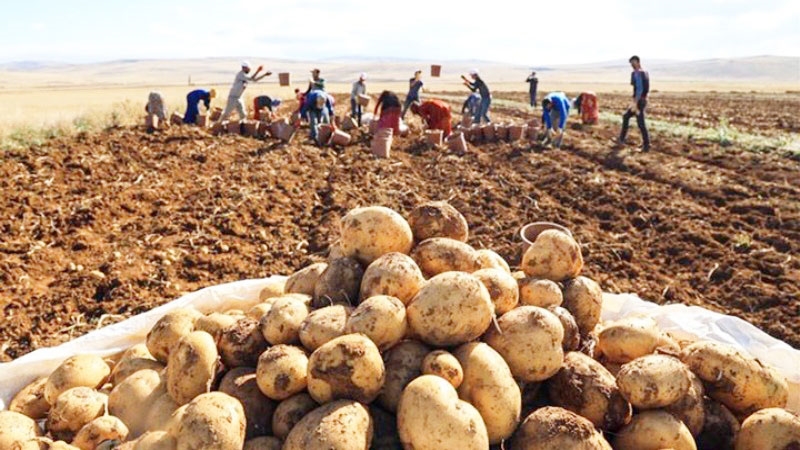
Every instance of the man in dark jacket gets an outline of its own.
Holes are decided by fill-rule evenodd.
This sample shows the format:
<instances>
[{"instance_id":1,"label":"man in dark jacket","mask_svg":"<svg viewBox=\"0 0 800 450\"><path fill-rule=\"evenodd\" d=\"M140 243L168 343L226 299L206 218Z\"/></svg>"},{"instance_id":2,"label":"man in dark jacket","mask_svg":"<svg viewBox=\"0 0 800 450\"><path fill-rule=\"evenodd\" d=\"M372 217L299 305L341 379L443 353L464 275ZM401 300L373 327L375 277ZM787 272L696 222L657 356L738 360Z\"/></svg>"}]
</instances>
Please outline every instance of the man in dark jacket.
<instances>
[{"instance_id":1,"label":"man in dark jacket","mask_svg":"<svg viewBox=\"0 0 800 450\"><path fill-rule=\"evenodd\" d=\"M645 109L647 105L647 98L650 87L649 73L642 69L639 57L634 55L629 60L633 70L631 77L631 84L633 87L633 100L631 104L624 114L621 132L618 141L618 145L624 145L628 130L630 118L636 115L638 127L642 135L643 142L642 147L642 152L648 152L650 148L649 134L645 122Z\"/></svg>"},{"instance_id":2,"label":"man in dark jacket","mask_svg":"<svg viewBox=\"0 0 800 450\"><path fill-rule=\"evenodd\" d=\"M531 107L536 108L536 101L538 85L538 79L534 70L526 80L526 82L530 84L529 88L530 102Z\"/></svg>"}]
</instances>

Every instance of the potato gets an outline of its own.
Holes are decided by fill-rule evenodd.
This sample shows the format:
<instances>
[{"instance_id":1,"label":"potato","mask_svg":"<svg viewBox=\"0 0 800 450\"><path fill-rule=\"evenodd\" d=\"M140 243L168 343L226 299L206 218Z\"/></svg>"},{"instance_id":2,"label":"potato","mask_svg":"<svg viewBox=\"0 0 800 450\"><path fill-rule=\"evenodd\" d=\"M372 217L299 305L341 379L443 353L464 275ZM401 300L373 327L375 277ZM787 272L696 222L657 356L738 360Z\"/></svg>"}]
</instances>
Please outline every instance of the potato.
<instances>
[{"instance_id":1,"label":"potato","mask_svg":"<svg viewBox=\"0 0 800 450\"><path fill-rule=\"evenodd\" d=\"M578 350L580 347L581 338L579 329L576 321L573 315L569 311L562 307L558 306L551 306L546 308L549 311L558 317L564 330L564 338L562 343L562 347L565 352Z\"/></svg>"},{"instance_id":2,"label":"potato","mask_svg":"<svg viewBox=\"0 0 800 450\"><path fill-rule=\"evenodd\" d=\"M261 392L270 399L281 401L306 389L307 383L308 358L301 348L289 345L281 344L269 348L260 355L257 367L257 384Z\"/></svg>"},{"instance_id":3,"label":"potato","mask_svg":"<svg viewBox=\"0 0 800 450\"><path fill-rule=\"evenodd\" d=\"M618 432L612 441L613 449L618 450L659 450L663 449L684 450L696 450L695 442L688 428L678 419L672 415L662 410L647 410L634 415L632 421Z\"/></svg>"},{"instance_id":4,"label":"potato","mask_svg":"<svg viewBox=\"0 0 800 450\"><path fill-rule=\"evenodd\" d=\"M249 439L266 435L271 433L271 424L276 404L262 393L258 387L256 369L244 367L231 369L220 381L219 391L239 400L242 404L246 419L246 438Z\"/></svg>"},{"instance_id":5,"label":"potato","mask_svg":"<svg viewBox=\"0 0 800 450\"><path fill-rule=\"evenodd\" d=\"M262 302L269 298L281 296L287 292L285 288L288 281L288 278L278 281L274 281L269 284L262 289L259 293L259 301Z\"/></svg>"},{"instance_id":6,"label":"potato","mask_svg":"<svg viewBox=\"0 0 800 450\"><path fill-rule=\"evenodd\" d=\"M182 338L170 352L166 376L168 391L177 404L182 405L189 402L198 395L209 391L215 376L219 358L214 341L210 334L202 331L195 331Z\"/></svg>"},{"instance_id":7,"label":"potato","mask_svg":"<svg viewBox=\"0 0 800 450\"><path fill-rule=\"evenodd\" d=\"M786 380L772 369L762 366L760 362L732 346L720 343L703 341L690 344L681 351L681 359L698 377L706 383L707 395L721 402L735 412L746 414L756 410L774 407L784 407L788 399L788 386Z\"/></svg>"},{"instance_id":8,"label":"potato","mask_svg":"<svg viewBox=\"0 0 800 450\"><path fill-rule=\"evenodd\" d=\"M168 423L172 415L181 405L175 402L164 387L163 394L159 395L146 406L150 409L146 414L144 422L144 429L152 431L165 430Z\"/></svg>"},{"instance_id":9,"label":"potato","mask_svg":"<svg viewBox=\"0 0 800 450\"><path fill-rule=\"evenodd\" d=\"M690 387L686 394L674 403L664 408L664 410L672 414L684 423L690 431L693 436L697 437L703 430L705 419L704 388L701 380L692 372L688 371L690 382Z\"/></svg>"},{"instance_id":10,"label":"potato","mask_svg":"<svg viewBox=\"0 0 800 450\"><path fill-rule=\"evenodd\" d=\"M367 407L355 401L349 400L337 400L314 409L296 424L287 437L283 445L283 450L368 450L372 441L373 429L372 420Z\"/></svg>"},{"instance_id":11,"label":"potato","mask_svg":"<svg viewBox=\"0 0 800 450\"><path fill-rule=\"evenodd\" d=\"M20 413L12 411L0 411L0 449L17 450L39 450L40 446L37 438L42 434L36 422L32 419Z\"/></svg>"},{"instance_id":12,"label":"potato","mask_svg":"<svg viewBox=\"0 0 800 450\"><path fill-rule=\"evenodd\" d=\"M139 439L135 440L135 444L132 450L175 450L177 446L177 442L175 437L163 431L153 431L143 434ZM121 449L117 446L117 450Z\"/></svg>"},{"instance_id":13,"label":"potato","mask_svg":"<svg viewBox=\"0 0 800 450\"><path fill-rule=\"evenodd\" d=\"M76 387L67 390L58 396L49 413L47 424L48 431L56 438L67 440L75 433L88 423L104 414L108 403L108 396L88 387Z\"/></svg>"},{"instance_id":14,"label":"potato","mask_svg":"<svg viewBox=\"0 0 800 450\"><path fill-rule=\"evenodd\" d=\"M213 392L200 395L190 402L181 418L175 434L178 450L213 448L217 450L241 450L245 440L246 421L241 403L236 399L226 394L219 392Z\"/></svg>"},{"instance_id":15,"label":"potato","mask_svg":"<svg viewBox=\"0 0 800 450\"><path fill-rule=\"evenodd\" d=\"M406 333L407 328L406 311L405 305L397 298L383 295L379 295L364 300L351 314L347 320L345 330L345 334L359 333L363 334L373 341L381 352L390 348L402 340Z\"/></svg>"},{"instance_id":16,"label":"potato","mask_svg":"<svg viewBox=\"0 0 800 450\"><path fill-rule=\"evenodd\" d=\"M110 375L111 369L101 356L93 355L76 355L66 359L49 376L44 388L44 397L48 404L53 405L56 401L60 394L74 387L86 387L94 389L99 389L106 381Z\"/></svg>"},{"instance_id":17,"label":"potato","mask_svg":"<svg viewBox=\"0 0 800 450\"><path fill-rule=\"evenodd\" d=\"M385 379L385 368L378 349L372 341L363 334L349 334L334 339L320 347L311 354L308 363L308 393L319 403L325 403L338 399L351 399L365 403L370 403L378 396Z\"/></svg>"},{"instance_id":18,"label":"potato","mask_svg":"<svg viewBox=\"0 0 800 450\"><path fill-rule=\"evenodd\" d=\"M565 289L563 294L564 300L561 306L565 308L574 316L582 335L592 332L599 321L601 312L602 302L602 290L596 282L586 277L581 276L565 282Z\"/></svg>"},{"instance_id":19,"label":"potato","mask_svg":"<svg viewBox=\"0 0 800 450\"><path fill-rule=\"evenodd\" d=\"M163 363L167 362L169 352L170 348L174 345L184 336L193 331L196 320L200 318L203 314L192 308L178 308L167 313L160 319L156 323L147 335L146 342L147 347L153 357L157 360Z\"/></svg>"},{"instance_id":20,"label":"potato","mask_svg":"<svg viewBox=\"0 0 800 450\"><path fill-rule=\"evenodd\" d=\"M146 431L148 411L158 398L166 394L166 384L159 373L150 369L145 369L132 374L112 390L108 398L108 407L109 413L123 421L129 429L130 436L134 438Z\"/></svg>"},{"instance_id":21,"label":"potato","mask_svg":"<svg viewBox=\"0 0 800 450\"><path fill-rule=\"evenodd\" d=\"M388 253L395 252L406 254L410 252L413 241L412 230L404 218L389 208L378 206L351 209L341 220L340 243L344 256L354 257L363 264L368 265L381 256Z\"/></svg>"},{"instance_id":22,"label":"potato","mask_svg":"<svg viewBox=\"0 0 800 450\"><path fill-rule=\"evenodd\" d=\"M431 238L419 243L411 252L411 256L427 279L445 272L455 271L471 273L481 269L480 263L474 248L463 242L447 238Z\"/></svg>"},{"instance_id":23,"label":"potato","mask_svg":"<svg viewBox=\"0 0 800 450\"><path fill-rule=\"evenodd\" d=\"M509 266L505 259L495 252L489 249L478 249L476 252L481 269L493 268L500 269L511 275L511 271Z\"/></svg>"},{"instance_id":24,"label":"potato","mask_svg":"<svg viewBox=\"0 0 800 450\"><path fill-rule=\"evenodd\" d=\"M262 317L268 313L272 306L273 302L263 302L255 305L246 312L246 317L259 321Z\"/></svg>"},{"instance_id":25,"label":"potato","mask_svg":"<svg viewBox=\"0 0 800 450\"><path fill-rule=\"evenodd\" d=\"M285 439L297 423L310 412L320 406L306 393L299 393L279 403L276 408L272 417L272 431L273 435L280 439Z\"/></svg>"},{"instance_id":26,"label":"potato","mask_svg":"<svg viewBox=\"0 0 800 450\"><path fill-rule=\"evenodd\" d=\"M275 437L271 436L260 436L246 441L243 450L281 450L282 444L281 440Z\"/></svg>"},{"instance_id":27,"label":"potato","mask_svg":"<svg viewBox=\"0 0 800 450\"><path fill-rule=\"evenodd\" d=\"M284 344L295 344L299 343L299 333L300 327L303 321L309 314L310 310L308 306L299 300L287 297L283 297L276 300L269 312L260 320L259 324L262 334L266 341L273 345Z\"/></svg>"},{"instance_id":28,"label":"potato","mask_svg":"<svg viewBox=\"0 0 800 450\"><path fill-rule=\"evenodd\" d=\"M563 301L563 295L561 289L557 283L553 281L545 279L540 279L533 277L527 277L518 281L518 287L520 303L524 305L537 306L545 308L562 305Z\"/></svg>"},{"instance_id":29,"label":"potato","mask_svg":"<svg viewBox=\"0 0 800 450\"><path fill-rule=\"evenodd\" d=\"M646 355L623 365L617 376L617 384L622 395L635 407L639 409L649 409L666 407L676 402L686 394L691 386L691 380L688 369L679 359L665 355Z\"/></svg>"},{"instance_id":30,"label":"potato","mask_svg":"<svg viewBox=\"0 0 800 450\"><path fill-rule=\"evenodd\" d=\"M511 440L507 450L565 450L569 449L584 450L612 450L610 446L601 433L596 430L590 421L572 412L562 408L548 406L538 409L526 417Z\"/></svg>"},{"instance_id":31,"label":"potato","mask_svg":"<svg viewBox=\"0 0 800 450\"><path fill-rule=\"evenodd\" d=\"M286 293L297 293L314 296L315 291L315 287L321 275L329 264L320 262L312 264L293 273L286 281L285 290Z\"/></svg>"},{"instance_id":32,"label":"potato","mask_svg":"<svg viewBox=\"0 0 800 450\"><path fill-rule=\"evenodd\" d=\"M746 418L742 423L740 431L735 441L735 450L780 450L800 448L800 417L782 408L767 408L758 411Z\"/></svg>"},{"instance_id":33,"label":"potato","mask_svg":"<svg viewBox=\"0 0 800 450\"><path fill-rule=\"evenodd\" d=\"M137 344L126 350L111 372L111 381L114 386L119 384L132 374L138 371L148 369L158 371L164 370L165 365L157 361L150 353L145 344Z\"/></svg>"},{"instance_id":34,"label":"potato","mask_svg":"<svg viewBox=\"0 0 800 450\"><path fill-rule=\"evenodd\" d=\"M189 404L185 404L177 408L170 416L167 422L163 426L159 428L173 436L177 436L183 420L186 414Z\"/></svg>"},{"instance_id":35,"label":"potato","mask_svg":"<svg viewBox=\"0 0 800 450\"><path fill-rule=\"evenodd\" d=\"M330 245L328 251L327 260L329 261L344 257L346 257L342 249L340 242L338 240Z\"/></svg>"},{"instance_id":36,"label":"potato","mask_svg":"<svg viewBox=\"0 0 800 450\"><path fill-rule=\"evenodd\" d=\"M560 281L578 276L583 266L583 260L580 247L573 237L561 231L550 229L540 233L534 242L524 253L521 264L521 268L528 276Z\"/></svg>"},{"instance_id":37,"label":"potato","mask_svg":"<svg viewBox=\"0 0 800 450\"><path fill-rule=\"evenodd\" d=\"M217 341L217 346L219 350L219 355L224 365L229 368L240 367L254 367L258 357L268 346L267 342L262 332L260 322L250 318L245 317L238 320L233 324L223 330Z\"/></svg>"},{"instance_id":38,"label":"potato","mask_svg":"<svg viewBox=\"0 0 800 450\"><path fill-rule=\"evenodd\" d=\"M344 257L330 261L327 267L320 275L315 286L313 307L318 308L335 304L353 305L358 304L359 292L364 271L359 262L353 258Z\"/></svg>"},{"instance_id":39,"label":"potato","mask_svg":"<svg viewBox=\"0 0 800 450\"><path fill-rule=\"evenodd\" d=\"M44 389L47 382L47 377L43 377L35 380L26 386L15 395L7 407L9 411L17 412L35 420L45 419L51 405L44 399Z\"/></svg>"},{"instance_id":40,"label":"potato","mask_svg":"<svg viewBox=\"0 0 800 450\"><path fill-rule=\"evenodd\" d=\"M705 397L703 402L705 419L702 432L696 438L696 443L699 450L733 450L735 441L740 430L740 424L737 418L723 405L718 401Z\"/></svg>"},{"instance_id":41,"label":"potato","mask_svg":"<svg viewBox=\"0 0 800 450\"><path fill-rule=\"evenodd\" d=\"M63 441L55 441L49 444L46 444L44 448L48 450L81 450L77 447L69 444ZM118 446L114 449L125 450ZM34 447L38 450L40 447Z\"/></svg>"},{"instance_id":42,"label":"potato","mask_svg":"<svg viewBox=\"0 0 800 450\"><path fill-rule=\"evenodd\" d=\"M369 406L369 411L373 421L373 439L369 450L402 450L402 444L400 440L396 416L378 407L374 403Z\"/></svg>"},{"instance_id":43,"label":"potato","mask_svg":"<svg viewBox=\"0 0 800 450\"><path fill-rule=\"evenodd\" d=\"M545 309L533 306L520 306L500 317L497 321L499 328L491 327L484 337L484 341L497 351L505 360L508 364L514 377L526 382L542 381L556 374L562 365L564 356L562 346L564 331L560 321L555 315Z\"/></svg>"},{"instance_id":44,"label":"potato","mask_svg":"<svg viewBox=\"0 0 800 450\"><path fill-rule=\"evenodd\" d=\"M521 405L521 392L503 358L493 349L485 343L475 342L461 345L455 350L454 354L463 369L464 376L463 381L457 390L460 399L468 402L478 410L485 424L490 444L497 444L511 436L520 421Z\"/></svg>"},{"instance_id":45,"label":"potato","mask_svg":"<svg viewBox=\"0 0 800 450\"><path fill-rule=\"evenodd\" d=\"M83 450L95 450L104 441L112 440L121 441L126 441L129 432L127 427L119 418L112 416L101 416L88 423L80 429L71 444Z\"/></svg>"},{"instance_id":46,"label":"potato","mask_svg":"<svg viewBox=\"0 0 800 450\"><path fill-rule=\"evenodd\" d=\"M423 287L407 306L407 314L408 324L412 333L428 344L439 346L450 346L462 344L476 339L485 332L491 323L494 309L488 290L477 278L462 272L446 272L431 278Z\"/></svg>"},{"instance_id":47,"label":"potato","mask_svg":"<svg viewBox=\"0 0 800 450\"><path fill-rule=\"evenodd\" d=\"M195 331L203 331L209 333L216 341L220 337L225 329L231 326L239 320L240 317L214 312L213 313L201 316L195 321Z\"/></svg>"},{"instance_id":48,"label":"potato","mask_svg":"<svg viewBox=\"0 0 800 450\"><path fill-rule=\"evenodd\" d=\"M378 403L389 412L396 412L400 397L406 386L414 379L421 375L421 366L430 349L422 343L411 340L406 340L393 347L385 355L384 361L386 373L385 383L378 399Z\"/></svg>"},{"instance_id":49,"label":"potato","mask_svg":"<svg viewBox=\"0 0 800 450\"><path fill-rule=\"evenodd\" d=\"M418 206L412 210L409 216L409 222L414 238L418 241L422 241L430 238L439 237L444 237L463 242L468 241L468 225L464 216L448 203L443 201L431 201Z\"/></svg>"},{"instance_id":50,"label":"potato","mask_svg":"<svg viewBox=\"0 0 800 450\"><path fill-rule=\"evenodd\" d=\"M595 427L607 431L615 431L630 421L632 413L631 405L620 393L613 375L606 370L600 363L581 353L572 351L565 355L563 367L551 378L546 382L547 390L553 405L567 409L589 420Z\"/></svg>"},{"instance_id":51,"label":"potato","mask_svg":"<svg viewBox=\"0 0 800 450\"><path fill-rule=\"evenodd\" d=\"M507 272L501 269L493 268L476 270L472 275L480 280L488 290L496 314L501 315L511 310L516 307L519 301L519 289L516 280Z\"/></svg>"},{"instance_id":52,"label":"potato","mask_svg":"<svg viewBox=\"0 0 800 450\"><path fill-rule=\"evenodd\" d=\"M425 281L424 277L420 269L412 258L402 253L392 252L379 257L369 265L365 271L361 281L360 294L361 300L378 295L386 295L396 297L407 305L414 296L418 293Z\"/></svg>"},{"instance_id":53,"label":"potato","mask_svg":"<svg viewBox=\"0 0 800 450\"><path fill-rule=\"evenodd\" d=\"M464 374L463 369L457 358L452 354L443 350L436 350L426 355L421 365L421 373L428 375L436 375L448 381L454 388L458 389L464 378Z\"/></svg>"},{"instance_id":54,"label":"potato","mask_svg":"<svg viewBox=\"0 0 800 450\"><path fill-rule=\"evenodd\" d=\"M626 363L642 356L651 354L661 347L665 339L657 324L651 317L630 317L609 323L603 327L598 334L597 349L607 361L619 363Z\"/></svg>"}]
</instances>

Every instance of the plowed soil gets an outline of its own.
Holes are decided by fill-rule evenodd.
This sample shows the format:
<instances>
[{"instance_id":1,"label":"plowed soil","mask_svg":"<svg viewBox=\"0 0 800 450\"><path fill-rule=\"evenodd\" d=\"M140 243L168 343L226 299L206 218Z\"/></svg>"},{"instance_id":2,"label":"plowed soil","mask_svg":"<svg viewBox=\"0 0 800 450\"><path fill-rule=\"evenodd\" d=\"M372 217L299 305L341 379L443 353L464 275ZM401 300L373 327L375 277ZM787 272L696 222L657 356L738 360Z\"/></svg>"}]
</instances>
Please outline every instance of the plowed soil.
<instances>
[{"instance_id":1,"label":"plowed soil","mask_svg":"<svg viewBox=\"0 0 800 450\"><path fill-rule=\"evenodd\" d=\"M472 246L493 248L515 265L520 261L518 229L527 222L547 219L570 227L582 245L587 275L598 280L606 291L637 293L649 301L693 304L742 317L795 347L800 347L800 162L778 154L759 153L654 134L652 153L640 153L632 146L616 150L610 143L618 132L617 125L605 124L569 130L563 149L546 149L530 142L474 143L465 155L426 147L417 135L396 139L391 159L375 159L368 151L369 136L357 135L355 144L339 149L313 147L301 136L291 145L230 135L215 137L190 126L150 134L141 129L113 129L99 135L49 141L48 145L2 154L0 161L0 359L10 360L34 349L58 343L168 301L188 291L227 281L288 273L323 257L335 238L340 217L354 206L381 204L405 213L425 200L448 200L468 218ZM711 94L682 96L679 110L705 110ZM531 115L520 110L494 108L494 120L525 121ZM761 103L753 116L767 116L771 105ZM760 122L753 127L768 131L780 125ZM639 139L635 126L630 140Z\"/></svg>"}]
</instances>

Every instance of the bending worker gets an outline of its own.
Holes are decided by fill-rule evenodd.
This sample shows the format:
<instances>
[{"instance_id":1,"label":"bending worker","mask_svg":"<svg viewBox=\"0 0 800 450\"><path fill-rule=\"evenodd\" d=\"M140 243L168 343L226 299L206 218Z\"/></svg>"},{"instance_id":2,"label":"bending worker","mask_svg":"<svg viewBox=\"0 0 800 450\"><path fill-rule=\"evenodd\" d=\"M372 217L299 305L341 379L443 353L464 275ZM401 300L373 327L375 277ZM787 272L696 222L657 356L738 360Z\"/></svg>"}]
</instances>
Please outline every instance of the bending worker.
<instances>
[{"instance_id":1,"label":"bending worker","mask_svg":"<svg viewBox=\"0 0 800 450\"><path fill-rule=\"evenodd\" d=\"M323 123L334 125L331 119L334 115L333 104L330 97L325 91L318 89L313 89L306 96L300 111L301 117L306 117L310 125L310 138L318 145L322 145L319 139L319 126Z\"/></svg>"},{"instance_id":2,"label":"bending worker","mask_svg":"<svg viewBox=\"0 0 800 450\"><path fill-rule=\"evenodd\" d=\"M462 106L461 113L463 115L467 115L472 118L477 115L480 109L480 104L481 98L479 94L472 92L465 101Z\"/></svg>"},{"instance_id":3,"label":"bending worker","mask_svg":"<svg viewBox=\"0 0 800 450\"><path fill-rule=\"evenodd\" d=\"M419 115L426 122L428 129L442 130L444 138L451 133L451 109L448 104L440 100L433 99L425 101L412 103L411 108L412 113Z\"/></svg>"},{"instance_id":4,"label":"bending worker","mask_svg":"<svg viewBox=\"0 0 800 450\"><path fill-rule=\"evenodd\" d=\"M542 118L543 127L546 131L546 139L551 141L557 148L561 146L570 106L570 101L563 92L554 92L549 94L543 99L542 104L543 111Z\"/></svg>"},{"instance_id":5,"label":"bending worker","mask_svg":"<svg viewBox=\"0 0 800 450\"><path fill-rule=\"evenodd\" d=\"M165 104L163 97L160 92L154 91L149 93L148 97L148 101L145 107L145 111L149 114L152 114L158 117L159 121L166 125L164 126L169 126L169 122L167 119L167 112Z\"/></svg>"},{"instance_id":6,"label":"bending worker","mask_svg":"<svg viewBox=\"0 0 800 450\"><path fill-rule=\"evenodd\" d=\"M399 98L396 93L386 90L384 90L378 99L374 111L374 115L377 116L380 108L380 113L378 123L378 128L392 128L395 135L400 135L401 104Z\"/></svg>"},{"instance_id":7,"label":"bending worker","mask_svg":"<svg viewBox=\"0 0 800 450\"><path fill-rule=\"evenodd\" d=\"M196 89L187 94L187 108L183 118L183 122L189 124L194 124L199 113L199 103L203 102L205 109L209 111L211 100L216 97L216 90L212 88L208 90L202 89Z\"/></svg>"},{"instance_id":8,"label":"bending worker","mask_svg":"<svg viewBox=\"0 0 800 450\"><path fill-rule=\"evenodd\" d=\"M268 71L260 77L258 76L262 69L261 65L252 76L248 76L251 70L249 63L246 61L241 62L241 70L237 73L229 94L226 106L221 116L220 120L226 120L235 109L238 112L240 121L247 118L245 107L242 97L249 82L257 82L273 73Z\"/></svg>"}]
</instances>

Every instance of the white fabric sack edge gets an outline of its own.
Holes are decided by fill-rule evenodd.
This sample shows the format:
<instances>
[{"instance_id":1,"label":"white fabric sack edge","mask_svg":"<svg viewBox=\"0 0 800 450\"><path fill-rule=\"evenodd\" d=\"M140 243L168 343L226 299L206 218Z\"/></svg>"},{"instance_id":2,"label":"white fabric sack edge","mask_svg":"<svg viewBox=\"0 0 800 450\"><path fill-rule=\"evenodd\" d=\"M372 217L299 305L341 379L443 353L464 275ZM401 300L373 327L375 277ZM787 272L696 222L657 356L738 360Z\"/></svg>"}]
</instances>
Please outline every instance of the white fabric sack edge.
<instances>
[{"instance_id":1,"label":"white fabric sack edge","mask_svg":"<svg viewBox=\"0 0 800 450\"><path fill-rule=\"evenodd\" d=\"M116 354L135 344L143 342L147 333L156 321L167 312L177 308L191 306L204 313L234 309L246 310L258 303L260 291L271 284L284 281L286 277L275 276L265 279L244 280L205 288L185 295L173 301L116 324L102 328L56 347L39 349L8 363L0 364L0 410L4 409L17 392L36 378L48 375L65 359L73 355L90 353L105 356ZM712 340L737 346L765 363L772 365L789 381L790 393L787 408L800 413L800 351L768 335L754 326L740 319L713 312L699 307L676 304L661 306L644 300L633 294L604 294L602 320L613 320L632 315L644 315L654 318L661 328L680 338L692 338Z\"/></svg>"}]
</instances>

